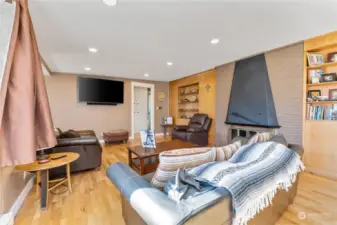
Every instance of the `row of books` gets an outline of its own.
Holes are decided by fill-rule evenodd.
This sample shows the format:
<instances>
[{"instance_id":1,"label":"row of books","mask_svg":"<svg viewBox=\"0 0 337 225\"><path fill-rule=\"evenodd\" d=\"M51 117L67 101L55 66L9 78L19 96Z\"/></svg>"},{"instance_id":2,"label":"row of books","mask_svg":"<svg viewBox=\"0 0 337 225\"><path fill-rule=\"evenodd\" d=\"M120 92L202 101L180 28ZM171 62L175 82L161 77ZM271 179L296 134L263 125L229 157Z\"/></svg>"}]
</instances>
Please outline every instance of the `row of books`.
<instances>
[{"instance_id":1,"label":"row of books","mask_svg":"<svg viewBox=\"0 0 337 225\"><path fill-rule=\"evenodd\" d=\"M337 120L337 104L332 104L334 105L326 106L320 106L308 105L307 108L307 119L310 120Z\"/></svg>"}]
</instances>

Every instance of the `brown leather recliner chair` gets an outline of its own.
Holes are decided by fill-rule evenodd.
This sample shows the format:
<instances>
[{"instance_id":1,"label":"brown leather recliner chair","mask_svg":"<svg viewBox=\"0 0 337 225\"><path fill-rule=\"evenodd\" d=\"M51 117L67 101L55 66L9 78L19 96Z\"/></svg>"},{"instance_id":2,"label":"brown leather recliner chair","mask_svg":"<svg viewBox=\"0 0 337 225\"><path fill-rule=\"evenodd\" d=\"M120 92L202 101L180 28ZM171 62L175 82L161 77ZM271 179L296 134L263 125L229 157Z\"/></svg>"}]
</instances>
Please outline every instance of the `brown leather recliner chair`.
<instances>
[{"instance_id":1,"label":"brown leather recliner chair","mask_svg":"<svg viewBox=\"0 0 337 225\"><path fill-rule=\"evenodd\" d=\"M84 130L80 131L76 131L79 137L69 138L60 136L56 138L58 143L54 148L45 152L48 153L73 152L77 153L81 156L79 158L70 164L71 172L78 172L101 167L102 159L102 148L96 136L94 131L90 130ZM66 174L66 167L62 166L54 169L51 169L49 173L52 178L58 177Z\"/></svg>"},{"instance_id":2,"label":"brown leather recliner chair","mask_svg":"<svg viewBox=\"0 0 337 225\"><path fill-rule=\"evenodd\" d=\"M212 119L207 116L209 115L205 114L195 114L190 120L188 126L183 126L179 125L173 127L172 135L172 139L179 139L197 144L201 146L205 146L208 145L208 133L211 125Z\"/></svg>"}]
</instances>

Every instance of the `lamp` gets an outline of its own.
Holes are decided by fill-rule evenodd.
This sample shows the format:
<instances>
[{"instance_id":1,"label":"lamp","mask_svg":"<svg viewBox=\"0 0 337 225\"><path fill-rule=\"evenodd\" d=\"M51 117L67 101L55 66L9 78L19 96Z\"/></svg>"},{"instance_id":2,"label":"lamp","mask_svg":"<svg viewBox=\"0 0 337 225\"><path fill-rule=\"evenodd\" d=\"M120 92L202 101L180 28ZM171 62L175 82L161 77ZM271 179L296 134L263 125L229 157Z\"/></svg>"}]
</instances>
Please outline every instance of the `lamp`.
<instances>
[{"instance_id":1,"label":"lamp","mask_svg":"<svg viewBox=\"0 0 337 225\"><path fill-rule=\"evenodd\" d=\"M117 4L117 0L102 0L103 2L104 3L109 6L115 6Z\"/></svg>"}]
</instances>

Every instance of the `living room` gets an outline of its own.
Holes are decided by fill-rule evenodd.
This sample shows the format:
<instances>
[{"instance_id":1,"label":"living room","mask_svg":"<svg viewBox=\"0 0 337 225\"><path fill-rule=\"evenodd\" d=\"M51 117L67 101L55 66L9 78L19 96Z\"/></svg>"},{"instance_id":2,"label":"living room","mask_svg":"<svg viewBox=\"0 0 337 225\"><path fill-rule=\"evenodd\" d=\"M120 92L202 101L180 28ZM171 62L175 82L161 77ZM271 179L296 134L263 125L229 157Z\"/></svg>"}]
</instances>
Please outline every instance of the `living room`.
<instances>
[{"instance_id":1,"label":"living room","mask_svg":"<svg viewBox=\"0 0 337 225\"><path fill-rule=\"evenodd\" d=\"M337 27L329 21L336 19L336 3L327 1L323 3L309 1L304 5L297 2L266 2L188 1L166 0L162 2L123 0L78 1L0 0L0 53L1 93L0 224L124 224L128 225L149 224L239 224L337 224L335 206L337 195L334 138L334 126L337 89ZM312 17L319 9L320 17ZM267 160L263 157L272 152ZM260 184L248 180L259 180Z\"/></svg>"}]
</instances>

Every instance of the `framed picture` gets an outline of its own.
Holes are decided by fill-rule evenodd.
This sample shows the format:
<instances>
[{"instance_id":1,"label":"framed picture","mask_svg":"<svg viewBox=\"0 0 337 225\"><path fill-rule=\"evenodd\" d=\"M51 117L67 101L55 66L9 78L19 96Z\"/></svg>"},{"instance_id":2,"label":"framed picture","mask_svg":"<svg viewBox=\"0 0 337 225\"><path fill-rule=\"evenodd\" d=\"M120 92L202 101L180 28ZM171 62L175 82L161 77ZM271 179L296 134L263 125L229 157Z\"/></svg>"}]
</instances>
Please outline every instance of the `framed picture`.
<instances>
[{"instance_id":1,"label":"framed picture","mask_svg":"<svg viewBox=\"0 0 337 225\"><path fill-rule=\"evenodd\" d=\"M161 124L164 125L173 125L173 117L162 117Z\"/></svg>"},{"instance_id":2,"label":"framed picture","mask_svg":"<svg viewBox=\"0 0 337 225\"><path fill-rule=\"evenodd\" d=\"M318 96L321 96L321 90L309 90L308 93L308 98L312 98L311 99Z\"/></svg>"},{"instance_id":3,"label":"framed picture","mask_svg":"<svg viewBox=\"0 0 337 225\"><path fill-rule=\"evenodd\" d=\"M309 83L312 84L316 84L321 82L321 75L324 74L324 70L322 69L312 69L314 70L309 70Z\"/></svg>"},{"instance_id":4,"label":"framed picture","mask_svg":"<svg viewBox=\"0 0 337 225\"><path fill-rule=\"evenodd\" d=\"M142 145L143 148L154 148L155 150L156 146L156 142L154 132L153 130L141 130L140 133Z\"/></svg>"},{"instance_id":5,"label":"framed picture","mask_svg":"<svg viewBox=\"0 0 337 225\"><path fill-rule=\"evenodd\" d=\"M337 81L337 77L336 73L329 73L327 74L322 74L322 82L332 82Z\"/></svg>"},{"instance_id":6,"label":"framed picture","mask_svg":"<svg viewBox=\"0 0 337 225\"><path fill-rule=\"evenodd\" d=\"M329 100L337 100L337 89L329 89Z\"/></svg>"},{"instance_id":7,"label":"framed picture","mask_svg":"<svg viewBox=\"0 0 337 225\"><path fill-rule=\"evenodd\" d=\"M327 62L337 62L337 52L330 52L332 53L328 53L327 56Z\"/></svg>"},{"instance_id":8,"label":"framed picture","mask_svg":"<svg viewBox=\"0 0 337 225\"><path fill-rule=\"evenodd\" d=\"M324 64L324 58L322 54L318 53L307 53L308 63L309 66L319 65Z\"/></svg>"}]
</instances>

